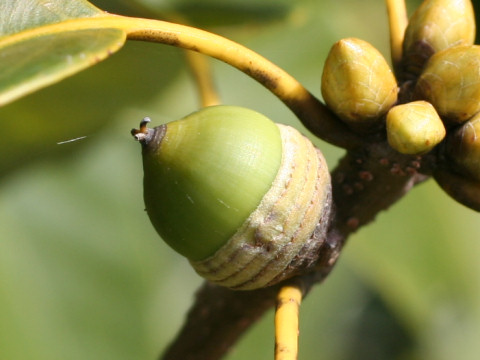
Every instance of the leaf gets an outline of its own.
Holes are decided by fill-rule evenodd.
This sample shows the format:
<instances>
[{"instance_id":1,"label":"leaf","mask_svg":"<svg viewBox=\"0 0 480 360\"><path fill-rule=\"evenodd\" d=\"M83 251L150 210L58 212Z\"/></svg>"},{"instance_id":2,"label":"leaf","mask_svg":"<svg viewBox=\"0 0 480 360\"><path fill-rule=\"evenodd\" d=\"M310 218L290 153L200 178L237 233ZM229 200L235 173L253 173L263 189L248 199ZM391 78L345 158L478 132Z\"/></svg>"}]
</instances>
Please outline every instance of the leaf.
<instances>
[{"instance_id":1,"label":"leaf","mask_svg":"<svg viewBox=\"0 0 480 360\"><path fill-rule=\"evenodd\" d=\"M97 16L103 14L103 11L95 7L87 1L79 0L68 0L64 1L58 0L49 1L43 0L30 1L24 0L8 0L0 4L0 37L29 29L51 24L58 23L70 19Z\"/></svg>"},{"instance_id":2,"label":"leaf","mask_svg":"<svg viewBox=\"0 0 480 360\"><path fill-rule=\"evenodd\" d=\"M181 73L184 67L183 56L181 52L166 46L157 46L144 42L128 42L119 54L66 80L43 89L0 108L0 121L2 125L2 134L0 140L0 180L18 170L39 159L57 159L73 155L86 146L103 131L110 131L111 126L117 121L118 114L129 108L139 108L134 114L130 114L127 129L134 127L145 116L149 115L156 121L158 117L147 104L154 101ZM57 143L85 136L89 136L79 141L57 145ZM128 131L120 133L130 140ZM156 68L168 71L151 71ZM189 102L184 98L187 107Z\"/></svg>"},{"instance_id":3,"label":"leaf","mask_svg":"<svg viewBox=\"0 0 480 360\"><path fill-rule=\"evenodd\" d=\"M125 43L126 35L124 31L117 29L107 28L97 25L94 18L104 16L103 12L87 2L79 0L61 1L10 1L0 4L0 40L0 67L2 71L0 75L0 106L45 86L57 82L66 77L95 64L104 59L117 50ZM87 23L80 30L72 19L86 19Z\"/></svg>"}]
</instances>

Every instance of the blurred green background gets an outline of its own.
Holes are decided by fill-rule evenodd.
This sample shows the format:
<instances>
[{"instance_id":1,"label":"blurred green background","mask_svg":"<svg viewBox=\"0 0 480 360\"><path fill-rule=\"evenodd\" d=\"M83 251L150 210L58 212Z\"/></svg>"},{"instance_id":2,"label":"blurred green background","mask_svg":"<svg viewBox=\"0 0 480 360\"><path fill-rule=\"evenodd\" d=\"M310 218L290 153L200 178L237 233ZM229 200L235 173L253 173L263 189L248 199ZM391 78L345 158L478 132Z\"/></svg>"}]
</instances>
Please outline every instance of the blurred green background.
<instances>
[{"instance_id":1,"label":"blurred green background","mask_svg":"<svg viewBox=\"0 0 480 360\"><path fill-rule=\"evenodd\" d=\"M154 359L178 331L200 280L183 258L173 252L157 237L143 210L140 146L133 141L128 131L147 115L157 124L179 118L197 109L198 100L181 50L156 44L129 42L120 52L104 62L62 82L1 108L0 161L0 360L87 359ZM450 200L432 180L416 188L389 211L381 214L374 223L352 236L333 274L307 297L301 309L300 359L478 359L480 355L480 249L477 214ZM93 3L110 12L158 18L179 14L195 25L222 34L252 48L285 69L318 95L322 64L331 45L341 38L353 36L369 41L388 57L388 29L384 2L377 0L226 1L146 0L126 1L100 0ZM224 103L250 107L279 122L301 126L287 108L259 85L227 65L213 61L215 76ZM273 359L273 313L268 313L232 350L227 359ZM343 152L317 140L332 169ZM82 140L61 144L56 143L85 136ZM410 13L420 1L410 1Z\"/></svg>"}]
</instances>

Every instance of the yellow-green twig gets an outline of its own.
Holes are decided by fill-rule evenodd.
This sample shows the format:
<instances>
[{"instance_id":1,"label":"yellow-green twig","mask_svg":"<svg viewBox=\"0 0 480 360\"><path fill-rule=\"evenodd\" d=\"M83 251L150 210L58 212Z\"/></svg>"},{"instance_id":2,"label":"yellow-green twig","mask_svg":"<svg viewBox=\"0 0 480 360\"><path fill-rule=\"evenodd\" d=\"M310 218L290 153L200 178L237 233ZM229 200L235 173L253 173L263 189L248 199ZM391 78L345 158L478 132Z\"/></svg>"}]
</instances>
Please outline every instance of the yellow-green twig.
<instances>
[{"instance_id":1,"label":"yellow-green twig","mask_svg":"<svg viewBox=\"0 0 480 360\"><path fill-rule=\"evenodd\" d=\"M284 285L279 291L277 297L277 301L275 317L275 360L296 360L298 356L298 344L299 322L299 309L302 298L302 291L297 285Z\"/></svg>"},{"instance_id":2,"label":"yellow-green twig","mask_svg":"<svg viewBox=\"0 0 480 360\"><path fill-rule=\"evenodd\" d=\"M389 22L391 55L393 65L398 77L400 71L400 64L402 59L403 47L403 43L405 30L408 24L408 20L405 0L386 0L387 10Z\"/></svg>"}]
</instances>

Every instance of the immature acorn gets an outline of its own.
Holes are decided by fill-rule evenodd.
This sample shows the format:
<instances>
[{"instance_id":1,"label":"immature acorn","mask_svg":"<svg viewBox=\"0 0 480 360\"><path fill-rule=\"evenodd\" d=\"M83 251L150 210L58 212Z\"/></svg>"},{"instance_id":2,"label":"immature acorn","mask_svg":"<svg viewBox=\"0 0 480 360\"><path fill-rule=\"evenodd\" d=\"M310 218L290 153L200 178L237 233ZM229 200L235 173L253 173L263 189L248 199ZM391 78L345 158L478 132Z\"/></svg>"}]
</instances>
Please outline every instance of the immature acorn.
<instances>
[{"instance_id":1,"label":"immature acorn","mask_svg":"<svg viewBox=\"0 0 480 360\"><path fill-rule=\"evenodd\" d=\"M445 138L446 131L442 121L432 105L424 101L417 101L395 106L391 108L387 114L386 121L387 138L391 147L404 154L422 154L431 150Z\"/></svg>"},{"instance_id":2,"label":"immature acorn","mask_svg":"<svg viewBox=\"0 0 480 360\"><path fill-rule=\"evenodd\" d=\"M435 108L444 121L450 124L463 123L480 110L480 46L476 45L470 46L457 46L439 52L435 54L430 58L425 67L417 82L415 90L415 97L430 102Z\"/></svg>"},{"instance_id":3,"label":"immature acorn","mask_svg":"<svg viewBox=\"0 0 480 360\"><path fill-rule=\"evenodd\" d=\"M147 212L156 230L171 247L188 258L193 267L200 275L213 282L233 289L248 290L272 285L314 265L318 255L318 250L324 239L330 216L331 200L330 176L322 154L311 142L292 127L276 124L255 111L235 106L214 106L202 109L182 119L151 129L146 127L148 118L144 119L139 130L132 130L132 135L142 143L144 174L144 198Z\"/></svg>"},{"instance_id":4,"label":"immature acorn","mask_svg":"<svg viewBox=\"0 0 480 360\"><path fill-rule=\"evenodd\" d=\"M333 45L325 62L322 77L321 89L323 97L327 105L333 111L354 130L362 132L369 129L373 124L378 123L382 116L396 103L398 91L397 83L392 71L381 53L366 41L354 38L347 38L339 41Z\"/></svg>"},{"instance_id":5,"label":"immature acorn","mask_svg":"<svg viewBox=\"0 0 480 360\"><path fill-rule=\"evenodd\" d=\"M411 17L405 32L403 47L403 61L406 72L416 77L419 75L426 61L435 53L453 46L464 45L473 45L475 38L475 19L473 7L470 0L425 0L417 9Z\"/></svg>"}]
</instances>

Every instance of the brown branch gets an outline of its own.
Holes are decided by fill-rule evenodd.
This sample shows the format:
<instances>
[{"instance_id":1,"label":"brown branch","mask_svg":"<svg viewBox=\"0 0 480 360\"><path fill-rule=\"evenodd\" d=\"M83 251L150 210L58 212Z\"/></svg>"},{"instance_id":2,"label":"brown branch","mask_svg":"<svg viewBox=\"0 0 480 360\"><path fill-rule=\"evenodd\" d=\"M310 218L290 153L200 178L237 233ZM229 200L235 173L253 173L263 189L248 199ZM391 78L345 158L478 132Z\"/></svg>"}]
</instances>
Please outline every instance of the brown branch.
<instances>
[{"instance_id":1,"label":"brown branch","mask_svg":"<svg viewBox=\"0 0 480 360\"><path fill-rule=\"evenodd\" d=\"M362 150L347 152L332 174L335 211L328 235L320 249L321 256L318 261L316 271L296 278L303 286L305 295L314 284L322 281L331 271L345 242L350 234L373 220L379 212L386 209L401 198L416 184L427 179L431 171L432 158L401 155L395 152L384 141L370 145ZM247 329L269 309L274 305L277 291L282 284L260 290L245 292L234 291L205 283L197 294L196 300L188 315L184 325L177 337L164 354L162 359L211 360L220 359Z\"/></svg>"},{"instance_id":2,"label":"brown branch","mask_svg":"<svg viewBox=\"0 0 480 360\"><path fill-rule=\"evenodd\" d=\"M205 282L196 295L196 302L188 314L185 325L175 341L164 355L163 359L206 360L220 359L243 332L251 326L263 313L274 305L277 287L271 287L249 292L237 292Z\"/></svg>"}]
</instances>

